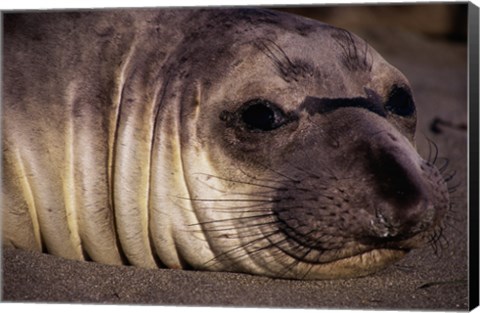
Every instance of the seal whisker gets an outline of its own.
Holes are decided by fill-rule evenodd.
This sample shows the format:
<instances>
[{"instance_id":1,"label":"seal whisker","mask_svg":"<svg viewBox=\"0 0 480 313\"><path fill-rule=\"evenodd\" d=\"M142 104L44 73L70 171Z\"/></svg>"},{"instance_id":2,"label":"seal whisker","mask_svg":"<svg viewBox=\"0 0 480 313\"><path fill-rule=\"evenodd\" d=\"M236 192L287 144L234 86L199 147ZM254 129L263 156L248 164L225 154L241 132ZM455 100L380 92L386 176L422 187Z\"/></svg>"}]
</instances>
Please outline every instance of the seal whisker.
<instances>
[{"instance_id":1,"label":"seal whisker","mask_svg":"<svg viewBox=\"0 0 480 313\"><path fill-rule=\"evenodd\" d=\"M285 276L289 271L290 273L292 269L303 261L304 261L308 254L312 252L314 248L310 247L306 247L302 245L295 242L295 246L292 250L291 254L293 255L295 249L300 251L300 253L302 253L301 249L306 251L298 257L293 257L291 262L288 266L284 267L284 271L280 272L281 276ZM286 238L281 241L276 243L270 243L273 244L277 249L280 243L287 242L287 238ZM305 273L303 277L304 277L308 274L309 270ZM285 253L283 249L278 249L283 253ZM313 233L313 231L312 230L309 234ZM290 253L286 254L290 256Z\"/></svg>"},{"instance_id":2,"label":"seal whisker","mask_svg":"<svg viewBox=\"0 0 480 313\"><path fill-rule=\"evenodd\" d=\"M221 232L234 230L238 230L247 229L249 230L259 226L264 226L271 225L277 223L274 221L269 221L271 222L257 223L253 224L244 226L236 226L221 228L208 228L204 229L204 231L213 232ZM257 235L250 233L252 232L248 232L246 236L233 237L232 234L229 234L228 238L247 238L252 236L256 236Z\"/></svg>"},{"instance_id":3,"label":"seal whisker","mask_svg":"<svg viewBox=\"0 0 480 313\"><path fill-rule=\"evenodd\" d=\"M438 250L437 248L438 253L437 256L441 257L442 255L441 253L446 250L447 250L450 245L450 241L448 239L444 234L444 228L442 227L438 228L440 229L438 239L436 242L438 244L439 248Z\"/></svg>"},{"instance_id":4,"label":"seal whisker","mask_svg":"<svg viewBox=\"0 0 480 313\"><path fill-rule=\"evenodd\" d=\"M312 250L314 249L310 248L298 258L294 258L289 266L285 267L285 269L282 274L283 277L284 275L285 277L286 273L291 272L293 268L301 263L303 263L302 262ZM309 264L309 269L301 276L303 280L306 276L307 276L311 269L313 268L314 264Z\"/></svg>"},{"instance_id":5,"label":"seal whisker","mask_svg":"<svg viewBox=\"0 0 480 313\"><path fill-rule=\"evenodd\" d=\"M254 186L258 187L267 188L275 190L278 190L278 187L274 186L265 185L263 184L255 183L244 181L232 179L229 179L214 175L201 173L193 173L199 175L204 175L209 177L207 178L215 178L219 180L231 182L241 184Z\"/></svg>"},{"instance_id":6,"label":"seal whisker","mask_svg":"<svg viewBox=\"0 0 480 313\"><path fill-rule=\"evenodd\" d=\"M252 199L248 198L240 199L211 199L193 198L183 197L177 196L177 198L184 200L188 200L194 202L254 202L271 203L275 203L280 201L280 199L273 199L269 200L261 199Z\"/></svg>"},{"instance_id":7,"label":"seal whisker","mask_svg":"<svg viewBox=\"0 0 480 313\"><path fill-rule=\"evenodd\" d=\"M242 193L238 192L239 193L230 192L229 195L238 196L256 196L262 198L271 198L275 196L276 194L276 192L272 191L268 191L266 192L255 192L245 193L247 192ZM285 190L287 190L286 188Z\"/></svg>"},{"instance_id":8,"label":"seal whisker","mask_svg":"<svg viewBox=\"0 0 480 313\"><path fill-rule=\"evenodd\" d=\"M232 192L224 190L212 186L206 185L212 188L210 189L221 192L230 196L247 196L251 199L251 196L255 196L261 199L264 198L268 199L272 199L278 192L279 191L285 191L289 189L287 189L272 191L244 192Z\"/></svg>"},{"instance_id":9,"label":"seal whisker","mask_svg":"<svg viewBox=\"0 0 480 313\"><path fill-rule=\"evenodd\" d=\"M461 187L461 183L457 183L455 186L451 187L448 188L448 192L451 194L456 192L459 189L457 189L460 185Z\"/></svg>"},{"instance_id":10,"label":"seal whisker","mask_svg":"<svg viewBox=\"0 0 480 313\"><path fill-rule=\"evenodd\" d=\"M368 70L370 73L374 64L368 64L368 43L364 41L366 46L366 47L363 53L363 58L361 58L359 51L357 44L352 35L349 31L343 29L337 28L335 33L331 35L335 40L342 51L342 63L349 71ZM372 58L373 61L373 55Z\"/></svg>"},{"instance_id":11,"label":"seal whisker","mask_svg":"<svg viewBox=\"0 0 480 313\"><path fill-rule=\"evenodd\" d=\"M273 212L268 214L254 215L250 216L238 217L234 217L226 219L222 219L202 222L191 224L186 225L188 226L207 225L212 224L220 223L224 222L241 221L250 219L254 219L266 217L273 216Z\"/></svg>"},{"instance_id":12,"label":"seal whisker","mask_svg":"<svg viewBox=\"0 0 480 313\"><path fill-rule=\"evenodd\" d=\"M295 253L295 250L306 250L309 252L303 255L304 258L309 253L314 250L321 255L322 251L322 250L316 247L311 246L307 246L297 241L296 238L286 237L279 241L274 244L270 241L272 243L272 247L274 247L280 251L285 255L289 256L295 260L301 261L305 261L303 258ZM291 245L292 245L293 243L294 247L288 250L282 247L281 243L287 243ZM322 262L318 262L316 263L320 263Z\"/></svg>"},{"instance_id":13,"label":"seal whisker","mask_svg":"<svg viewBox=\"0 0 480 313\"><path fill-rule=\"evenodd\" d=\"M247 252L238 256L234 256L230 254L243 249L260 241L265 240L266 237L273 236L273 235L281 233L281 231L279 230L275 230L270 233L257 238L243 244L227 250L217 255L211 259L205 262L204 265L208 265L208 264L213 262L214 264L219 262L223 259L229 257L233 259L233 260L237 260L245 257L249 255L251 253Z\"/></svg>"},{"instance_id":14,"label":"seal whisker","mask_svg":"<svg viewBox=\"0 0 480 313\"><path fill-rule=\"evenodd\" d=\"M434 254L438 257L442 257L440 253L446 249L449 245L449 241L448 240L444 235L444 227L440 225L436 228L435 228L431 235L429 240L427 242L433 250Z\"/></svg>"},{"instance_id":15,"label":"seal whisker","mask_svg":"<svg viewBox=\"0 0 480 313\"><path fill-rule=\"evenodd\" d=\"M443 177L443 180L447 183L448 183L455 177L457 173L456 170L454 170L448 174L447 173L445 177Z\"/></svg>"},{"instance_id":16,"label":"seal whisker","mask_svg":"<svg viewBox=\"0 0 480 313\"><path fill-rule=\"evenodd\" d=\"M429 152L427 160L427 162L433 165L435 165L438 157L438 147L431 139L426 136L425 137L429 144ZM432 158L432 146L434 149L434 155L432 160Z\"/></svg>"},{"instance_id":17,"label":"seal whisker","mask_svg":"<svg viewBox=\"0 0 480 313\"><path fill-rule=\"evenodd\" d=\"M278 248L278 245L284 242L287 242L287 239L283 233L279 232L275 232L267 235L262 236L260 239L268 241L268 245L266 245L262 247L258 247L256 250L248 251L248 254L251 255L267 249ZM281 234L282 236L281 240L280 240L276 242L272 242L271 237L278 234ZM277 249L278 252L273 251L270 253L275 254L279 254L284 257L287 255L281 252L284 252Z\"/></svg>"},{"instance_id":18,"label":"seal whisker","mask_svg":"<svg viewBox=\"0 0 480 313\"><path fill-rule=\"evenodd\" d=\"M224 227L226 228L220 228L204 229L204 231L211 232L219 232L236 230L248 230L248 232L244 232L235 234L235 233L231 234L227 234L229 239L238 239L247 238L255 236L259 236L249 231L252 229L255 229L255 227L272 225L276 223L276 221L271 221L269 222L257 223L244 226L233 226L230 228ZM225 237L225 234L221 234L220 237Z\"/></svg>"},{"instance_id":19,"label":"seal whisker","mask_svg":"<svg viewBox=\"0 0 480 313\"><path fill-rule=\"evenodd\" d=\"M318 179L316 180L324 179L324 177L319 176L319 175L309 171L305 169L300 167L293 164L289 161L285 162L291 167L298 171L303 173L307 175L308 175L309 178ZM325 186L320 186L323 188L328 188Z\"/></svg>"},{"instance_id":20,"label":"seal whisker","mask_svg":"<svg viewBox=\"0 0 480 313\"><path fill-rule=\"evenodd\" d=\"M222 207L220 208L212 207L204 208L202 209L214 210L217 212L228 212L226 213L235 212L241 212L239 213L246 212L250 212L261 211L265 212L266 211L270 211L270 206L264 203L259 203L257 204L250 205L236 206L231 206L227 208Z\"/></svg>"},{"instance_id":21,"label":"seal whisker","mask_svg":"<svg viewBox=\"0 0 480 313\"><path fill-rule=\"evenodd\" d=\"M268 207L261 207L257 209L250 209L246 208L238 209L228 209L222 208L224 209L212 208L207 208L208 209L214 210L215 212L228 213L238 214L245 213L262 213L271 212L271 209ZM202 208L202 209L206 209L206 208Z\"/></svg>"},{"instance_id":22,"label":"seal whisker","mask_svg":"<svg viewBox=\"0 0 480 313\"><path fill-rule=\"evenodd\" d=\"M260 41L254 43L257 47L260 50L271 60L273 61L273 64L280 68L284 68L283 63L280 59L264 41L270 41L271 43L271 40L265 39L261 40L258 40Z\"/></svg>"},{"instance_id":23,"label":"seal whisker","mask_svg":"<svg viewBox=\"0 0 480 313\"><path fill-rule=\"evenodd\" d=\"M364 41L365 45L364 56L364 64L369 67L368 68L368 71L371 72L373 67L374 60L372 55L369 50L369 46L367 42L368 41ZM369 60L368 62L368 56L370 55L371 59L370 63ZM371 65L368 66L369 63Z\"/></svg>"},{"instance_id":24,"label":"seal whisker","mask_svg":"<svg viewBox=\"0 0 480 313\"><path fill-rule=\"evenodd\" d=\"M275 192L273 191L268 191L251 193L231 192L215 187L208 183L204 181L201 181L199 182L213 190L220 192L224 194L228 194L227 193L231 196L239 195L244 196L250 196L254 195L259 197L263 197L270 198L275 195Z\"/></svg>"},{"instance_id":25,"label":"seal whisker","mask_svg":"<svg viewBox=\"0 0 480 313\"><path fill-rule=\"evenodd\" d=\"M293 258L290 263L286 266L284 266L282 271L278 271L279 276L281 277L285 277L287 273L291 272L294 267L301 263L301 258ZM307 251L307 253L303 254L302 257L306 256L310 251Z\"/></svg>"},{"instance_id":26,"label":"seal whisker","mask_svg":"<svg viewBox=\"0 0 480 313\"><path fill-rule=\"evenodd\" d=\"M455 219L456 218L456 214L454 214L458 211L456 209L457 207L455 202L450 202L448 206L447 212L449 213L451 213L446 215L446 218L454 219L455 221L460 221L460 219ZM457 198L460 199L460 197Z\"/></svg>"},{"instance_id":27,"label":"seal whisker","mask_svg":"<svg viewBox=\"0 0 480 313\"><path fill-rule=\"evenodd\" d=\"M309 264L308 267L307 271L305 273L302 277L302 279L305 279L314 267L315 264Z\"/></svg>"},{"instance_id":28,"label":"seal whisker","mask_svg":"<svg viewBox=\"0 0 480 313\"><path fill-rule=\"evenodd\" d=\"M301 181L288 176L287 175L282 173L262 164L257 162L257 164L261 165L262 166L266 169L279 176L285 178L289 181L295 184L299 184Z\"/></svg>"},{"instance_id":29,"label":"seal whisker","mask_svg":"<svg viewBox=\"0 0 480 313\"><path fill-rule=\"evenodd\" d=\"M463 232L455 226L455 223L461 222L461 220L453 218L454 217L446 217L443 223L449 229L451 229L455 231L460 235ZM452 221L452 223L449 222Z\"/></svg>"},{"instance_id":30,"label":"seal whisker","mask_svg":"<svg viewBox=\"0 0 480 313\"><path fill-rule=\"evenodd\" d=\"M268 205L263 203L259 203L261 204L257 204L248 206L234 206L226 208L223 207L219 208L215 207L201 208L200 209L210 210L214 210L215 212L230 213L254 213L271 212L271 207Z\"/></svg>"},{"instance_id":31,"label":"seal whisker","mask_svg":"<svg viewBox=\"0 0 480 313\"><path fill-rule=\"evenodd\" d=\"M271 182L276 183L285 184L285 181L283 180L280 181L268 179L261 179L253 175L246 172L242 169L239 167L235 168L241 172L241 173L250 178L259 181Z\"/></svg>"},{"instance_id":32,"label":"seal whisker","mask_svg":"<svg viewBox=\"0 0 480 313\"><path fill-rule=\"evenodd\" d=\"M297 75L298 75L300 71L297 67L291 60L283 49L277 44L273 41L267 38L264 38L253 44L270 59L277 70L284 80L288 82L291 79L298 81Z\"/></svg>"},{"instance_id":33,"label":"seal whisker","mask_svg":"<svg viewBox=\"0 0 480 313\"><path fill-rule=\"evenodd\" d=\"M291 183L297 184L301 182L300 180L293 178L279 171L275 170L269 166L266 165L258 161L255 162L255 163L260 166L278 176L282 178L284 178L288 180L286 181L273 181L273 182L285 184L288 182L293 182ZM247 175L244 171L239 168L239 170L243 173ZM257 178L251 177L258 180L260 180Z\"/></svg>"},{"instance_id":34,"label":"seal whisker","mask_svg":"<svg viewBox=\"0 0 480 313\"><path fill-rule=\"evenodd\" d=\"M448 166L450 162L451 161L447 158L437 158L440 160L444 160L444 164L440 167L437 167L437 168L441 174L442 173L444 172L444 171Z\"/></svg>"}]
</instances>

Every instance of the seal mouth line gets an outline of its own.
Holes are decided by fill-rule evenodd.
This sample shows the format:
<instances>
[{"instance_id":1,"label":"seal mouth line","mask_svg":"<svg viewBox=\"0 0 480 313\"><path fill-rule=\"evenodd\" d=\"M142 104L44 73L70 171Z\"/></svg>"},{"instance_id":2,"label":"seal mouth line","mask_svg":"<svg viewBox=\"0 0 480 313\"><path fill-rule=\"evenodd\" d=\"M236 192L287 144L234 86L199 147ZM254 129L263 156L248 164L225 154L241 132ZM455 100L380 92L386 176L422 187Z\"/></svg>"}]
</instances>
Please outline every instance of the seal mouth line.
<instances>
[{"instance_id":1,"label":"seal mouth line","mask_svg":"<svg viewBox=\"0 0 480 313\"><path fill-rule=\"evenodd\" d=\"M301 257L290 252L273 243L272 243L275 247L287 255L302 263L314 265L321 265L334 264L339 262L343 262L351 260L357 260L370 255L377 250L378 252L385 251L389 251L393 252L396 251L405 253L409 251L408 249L392 248L372 248L359 253L354 254L347 256L341 257L327 261L322 262L318 261L311 261L305 258L308 254L314 251L320 253L328 251L330 252L335 250L319 250L315 248L302 246L302 248L309 250ZM337 251L341 251L342 250L334 249Z\"/></svg>"},{"instance_id":2,"label":"seal mouth line","mask_svg":"<svg viewBox=\"0 0 480 313\"><path fill-rule=\"evenodd\" d=\"M258 248L254 251L246 251L246 248L253 245L266 239L269 240L268 238L282 232L279 230L274 230L269 233L257 238L255 238L239 245L224 251L216 255L210 260L206 261L204 265L217 263L222 261L222 259L227 259L229 258L234 260L236 259L240 259L261 251L272 248L272 244L267 246ZM237 256L233 255L238 251L241 251L245 249L245 253Z\"/></svg>"},{"instance_id":3,"label":"seal mouth line","mask_svg":"<svg viewBox=\"0 0 480 313\"><path fill-rule=\"evenodd\" d=\"M317 265L324 264L332 264L341 261L354 260L357 258L362 258L362 256L366 256L372 253L372 251L401 251L405 253L409 251L409 249L396 247L375 247L367 248L363 251L346 256L342 257L338 257L332 260L327 261L323 262L315 261L311 261L305 258L309 254L313 252L318 253L319 257L323 254L328 252L329 253L336 252L337 254L342 252L342 249L321 249L315 246L308 245L299 241L296 237L289 236L284 230L278 230L285 238L277 242L272 242L268 236L264 236L269 242L271 246L278 249L287 255L291 257L300 262ZM293 251L289 251L279 245L284 242L288 242L296 244L292 249ZM305 250L308 251L299 257L294 251L296 250L300 251ZM287 225L284 225L290 229L298 236L299 234L295 232L295 230L291 228ZM311 234L315 231L313 229L312 231L303 236ZM277 223L279 222L277 219Z\"/></svg>"}]
</instances>

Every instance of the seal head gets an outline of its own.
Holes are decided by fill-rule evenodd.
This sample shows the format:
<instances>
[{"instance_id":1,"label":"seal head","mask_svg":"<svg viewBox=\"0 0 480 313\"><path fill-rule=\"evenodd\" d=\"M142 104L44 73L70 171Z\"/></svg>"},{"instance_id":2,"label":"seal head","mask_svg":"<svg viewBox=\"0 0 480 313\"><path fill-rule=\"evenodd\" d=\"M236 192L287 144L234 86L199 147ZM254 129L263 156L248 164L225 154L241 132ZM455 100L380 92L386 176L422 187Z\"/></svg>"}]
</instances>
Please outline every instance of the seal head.
<instances>
[{"instance_id":1,"label":"seal head","mask_svg":"<svg viewBox=\"0 0 480 313\"><path fill-rule=\"evenodd\" d=\"M194 138L207 153L208 170L189 169L198 184L189 198L204 221L200 223L216 256L210 263L230 261L237 270L283 277L315 279L361 276L371 273L403 257L410 249L420 247L433 237L449 205L446 185L437 169L419 156L414 147L416 112L412 91L406 78L363 41L347 31L314 22L282 16L282 26L264 23L256 30L260 35L238 37L228 46L222 46L224 58L215 58L219 77L212 82L203 74L191 79L198 84L199 110L196 125L198 135ZM207 68L193 72L205 73ZM212 66L203 59L202 64ZM236 30L243 28L240 22Z\"/></svg>"}]
</instances>

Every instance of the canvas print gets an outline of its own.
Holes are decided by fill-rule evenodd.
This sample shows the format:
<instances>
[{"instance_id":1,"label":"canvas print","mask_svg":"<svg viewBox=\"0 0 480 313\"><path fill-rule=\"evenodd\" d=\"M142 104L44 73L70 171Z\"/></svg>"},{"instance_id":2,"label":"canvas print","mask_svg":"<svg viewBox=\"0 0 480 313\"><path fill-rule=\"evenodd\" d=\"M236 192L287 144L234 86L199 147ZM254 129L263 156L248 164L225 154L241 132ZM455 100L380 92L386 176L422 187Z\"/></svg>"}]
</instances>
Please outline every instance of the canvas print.
<instances>
[{"instance_id":1,"label":"canvas print","mask_svg":"<svg viewBox=\"0 0 480 313\"><path fill-rule=\"evenodd\" d=\"M288 7L152 8L21 11L3 12L2 89L2 300L9 302L50 302L310 308L468 310L474 302L469 294L468 197L468 19L477 8L470 4L439 4Z\"/></svg>"}]
</instances>

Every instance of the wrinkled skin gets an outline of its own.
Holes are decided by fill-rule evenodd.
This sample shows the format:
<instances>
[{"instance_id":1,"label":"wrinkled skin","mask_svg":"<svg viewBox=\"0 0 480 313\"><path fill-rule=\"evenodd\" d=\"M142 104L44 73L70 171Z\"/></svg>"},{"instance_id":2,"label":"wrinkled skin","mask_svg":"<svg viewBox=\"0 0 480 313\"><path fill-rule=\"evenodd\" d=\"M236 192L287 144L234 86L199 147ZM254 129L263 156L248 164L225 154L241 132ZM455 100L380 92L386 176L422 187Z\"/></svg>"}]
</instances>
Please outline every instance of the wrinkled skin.
<instances>
[{"instance_id":1,"label":"wrinkled skin","mask_svg":"<svg viewBox=\"0 0 480 313\"><path fill-rule=\"evenodd\" d=\"M3 241L5 245L48 252L62 257L114 264L244 272L270 276L303 279L325 279L361 276L377 271L436 238L449 204L447 186L437 168L420 157L414 147L416 116L415 103L407 79L363 41L349 32L309 20L272 11L236 10L121 10L104 12L5 14L5 35L3 121Z\"/></svg>"}]
</instances>

